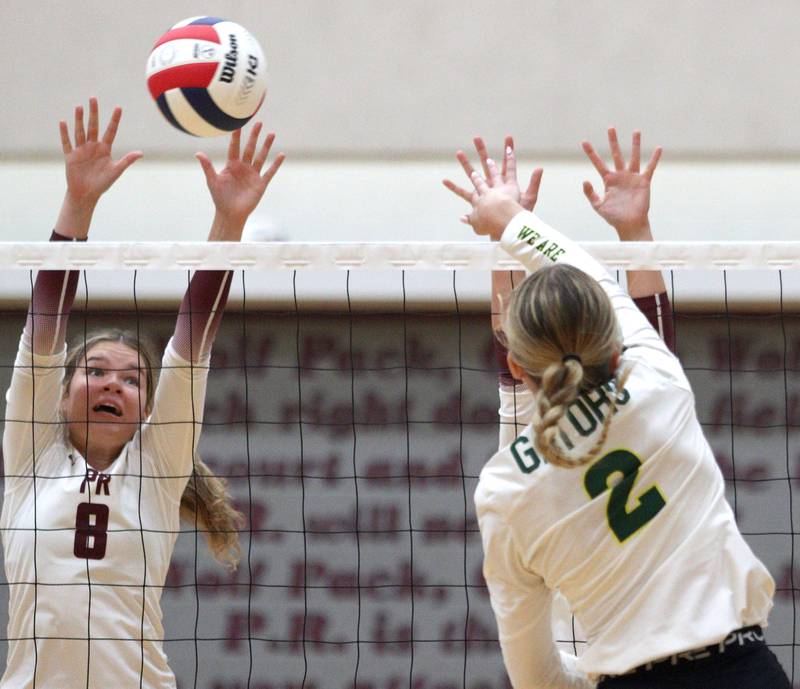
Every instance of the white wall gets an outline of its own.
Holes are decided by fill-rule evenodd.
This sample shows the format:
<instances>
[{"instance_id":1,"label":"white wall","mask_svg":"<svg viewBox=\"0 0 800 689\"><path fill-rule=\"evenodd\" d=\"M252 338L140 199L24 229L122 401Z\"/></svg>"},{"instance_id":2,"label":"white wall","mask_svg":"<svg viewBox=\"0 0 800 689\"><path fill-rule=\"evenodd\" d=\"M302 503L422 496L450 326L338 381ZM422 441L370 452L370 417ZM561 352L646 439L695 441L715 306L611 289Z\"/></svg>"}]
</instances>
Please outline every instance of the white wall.
<instances>
[{"instance_id":1,"label":"white wall","mask_svg":"<svg viewBox=\"0 0 800 689\"><path fill-rule=\"evenodd\" d=\"M56 123L90 95L99 95L104 114L119 102L125 110L116 151L142 148L146 154L102 201L96 216L93 238L109 240L203 239L211 207L193 153L200 148L220 157L225 141L195 139L173 130L161 117L145 89L144 63L155 38L178 19L201 13L229 17L247 26L261 39L270 62L270 92L262 115L290 158L253 218L254 226L272 225L274 237L295 240L451 240L471 237L457 219L464 205L440 186L442 176L460 176L452 153L479 132L496 144L507 131L515 134L525 170L542 163L546 171L538 210L544 218L581 240L613 239L613 233L591 212L579 188L583 178L597 179L578 147L588 137L602 148L606 125L617 124L625 143L633 126L643 129L645 150L658 143L667 149L654 183L652 220L658 239L798 239L798 206L796 190L800 160L800 108L796 94L800 5L793 0L774 0L769 3L676 0L548 1L497 0L485 4L452 0L378 0L222 1L217 2L82 0L71 3L2 0L0 10L6 48L4 117L0 146L0 241L45 239L53 222L64 190Z\"/></svg>"},{"instance_id":2,"label":"white wall","mask_svg":"<svg viewBox=\"0 0 800 689\"><path fill-rule=\"evenodd\" d=\"M134 3L111 0L42 1L2 0L0 13L4 39L2 156L43 156L57 154L56 121L93 93L106 105L121 104L127 112L122 144L169 156L193 151L197 143L166 125L145 89L144 66L152 44L165 29L182 18L204 13L239 21L259 37L270 63L270 90L263 118L280 133L282 145L295 154L386 157L393 152L408 157L449 152L478 131L494 138L513 131L523 147L540 155L578 155L577 143L584 137L600 137L606 126L639 127L675 153L699 156L751 156L796 155L800 152L799 105L796 95L800 6L795 0L770 0L769 4L737 0L497 0L485 3L456 0L278 0L267 3L262 0L140 0Z\"/></svg>"},{"instance_id":3,"label":"white wall","mask_svg":"<svg viewBox=\"0 0 800 689\"><path fill-rule=\"evenodd\" d=\"M440 181L445 177L467 182L455 159L434 161L354 161L350 162L287 160L252 217L253 226L274 225L274 238L298 241L340 241L467 240L472 232L457 220L468 206L444 188ZM800 239L800 205L796 193L800 162L734 162L698 163L674 161L667 153L654 177L651 218L657 240L767 240ZM136 163L102 200L96 213L92 237L98 240L205 240L213 209L197 162L141 162ZM61 162L27 162L0 163L0 189L8 190L0 198L0 241L33 241L47 238L57 214L65 186ZM580 188L584 178L600 183L589 162L535 160L545 168L537 211L544 219L582 241L615 240L614 232L591 209ZM519 169L527 176L535 161L521 160Z\"/></svg>"}]
</instances>

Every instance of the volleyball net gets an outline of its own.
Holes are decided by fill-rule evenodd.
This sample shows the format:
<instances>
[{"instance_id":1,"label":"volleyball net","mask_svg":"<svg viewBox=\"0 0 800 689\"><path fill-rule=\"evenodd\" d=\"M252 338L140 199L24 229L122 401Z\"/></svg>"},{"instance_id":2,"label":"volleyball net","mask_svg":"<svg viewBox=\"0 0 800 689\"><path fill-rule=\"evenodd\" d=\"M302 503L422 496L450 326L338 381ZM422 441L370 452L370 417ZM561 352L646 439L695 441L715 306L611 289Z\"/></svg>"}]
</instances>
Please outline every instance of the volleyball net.
<instances>
[{"instance_id":1,"label":"volleyball net","mask_svg":"<svg viewBox=\"0 0 800 689\"><path fill-rule=\"evenodd\" d=\"M361 244L8 244L0 247L0 382L6 390L36 269L83 269L70 324L70 341L90 330L111 325L146 333L162 346L173 331L176 311L192 269L236 270L228 305L212 356L200 453L215 473L225 477L247 521L241 533L243 558L235 574L215 563L191 525L183 524L163 593L164 646L180 686L207 689L508 689L492 613L481 575L482 555L472 498L481 467L497 449L497 383L489 318L489 271L518 268L497 246L479 243ZM675 315L676 349L695 391L698 415L725 477L728 496L747 541L773 574L778 589L766 639L795 683L800 681L795 547L798 543L800 455L800 243L749 244L599 243L584 245L623 280L626 269L663 269ZM580 654L582 639L561 639Z\"/></svg>"}]
</instances>

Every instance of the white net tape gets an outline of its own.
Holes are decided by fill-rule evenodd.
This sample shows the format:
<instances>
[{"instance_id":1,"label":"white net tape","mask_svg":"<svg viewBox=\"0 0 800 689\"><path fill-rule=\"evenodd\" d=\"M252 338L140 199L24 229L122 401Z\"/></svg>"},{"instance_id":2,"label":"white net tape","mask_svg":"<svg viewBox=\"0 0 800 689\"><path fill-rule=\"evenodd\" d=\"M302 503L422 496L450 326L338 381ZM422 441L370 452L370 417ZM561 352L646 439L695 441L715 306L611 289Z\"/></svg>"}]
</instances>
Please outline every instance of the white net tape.
<instances>
[{"instance_id":1,"label":"white net tape","mask_svg":"<svg viewBox=\"0 0 800 689\"><path fill-rule=\"evenodd\" d=\"M476 241L468 242L297 243L293 242L264 243L152 242L106 242L74 243L62 242L0 243L0 270L23 269L90 268L94 270L182 270L198 268L215 269L275 270L390 269L415 270L507 270L521 267L499 245ZM714 269L800 269L800 242L588 242L581 245L610 269L661 269L665 270Z\"/></svg>"}]
</instances>

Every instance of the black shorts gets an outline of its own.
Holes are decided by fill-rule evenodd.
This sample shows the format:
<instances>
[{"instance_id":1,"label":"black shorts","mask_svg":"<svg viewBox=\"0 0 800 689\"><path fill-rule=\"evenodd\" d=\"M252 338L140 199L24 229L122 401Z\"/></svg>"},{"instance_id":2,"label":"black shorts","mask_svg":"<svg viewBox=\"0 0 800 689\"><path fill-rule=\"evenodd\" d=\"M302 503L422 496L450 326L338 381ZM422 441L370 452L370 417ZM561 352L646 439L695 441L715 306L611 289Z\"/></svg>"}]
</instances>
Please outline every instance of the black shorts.
<instances>
[{"instance_id":1,"label":"black shorts","mask_svg":"<svg viewBox=\"0 0 800 689\"><path fill-rule=\"evenodd\" d=\"M789 680L774 654L767 647L760 627L750 627L732 632L724 642L638 667L625 675L605 676L598 684L597 689L792 689Z\"/></svg>"}]
</instances>

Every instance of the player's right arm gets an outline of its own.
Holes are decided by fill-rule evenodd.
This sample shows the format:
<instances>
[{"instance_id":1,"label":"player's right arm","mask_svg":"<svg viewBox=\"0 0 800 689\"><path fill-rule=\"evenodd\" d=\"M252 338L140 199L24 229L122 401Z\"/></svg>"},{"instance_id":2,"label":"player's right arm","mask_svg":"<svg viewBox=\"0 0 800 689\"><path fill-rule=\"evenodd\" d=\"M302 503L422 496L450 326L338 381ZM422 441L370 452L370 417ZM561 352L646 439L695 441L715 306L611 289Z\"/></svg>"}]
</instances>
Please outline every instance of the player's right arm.
<instances>
[{"instance_id":1,"label":"player's right arm","mask_svg":"<svg viewBox=\"0 0 800 689\"><path fill-rule=\"evenodd\" d=\"M508 304L512 290L525 279L525 271L493 271L491 276L492 296L491 304L492 314L491 320L494 339L493 343L498 370L500 407L499 412L499 447L503 448L512 442L529 422L533 412L533 397L528 389L514 380L508 368L506 358L507 352L502 331L502 314ZM501 172L502 180L520 201L521 206L531 212L536 205L543 172L542 168L536 168L532 174L528 186L523 193L517 186L516 160L513 155L514 143L512 136L506 136L504 143L503 166ZM489 157L485 141L477 136L473 141L485 174L489 173ZM457 157L462 166L469 164L465 154L459 150ZM446 179L445 186L458 194L456 185Z\"/></svg>"},{"instance_id":2,"label":"player's right arm","mask_svg":"<svg viewBox=\"0 0 800 689\"><path fill-rule=\"evenodd\" d=\"M78 271L50 271L39 271L33 287L31 301L7 397L6 420L3 442L5 472L7 476L29 473L33 452L43 450L62 429L57 425L65 352L66 326L78 283ZM50 241L81 241L87 239L93 213L100 198L129 166L142 156L141 152L131 152L115 162L111 157L111 150L121 116L121 109L116 108L102 137L99 133L99 110L97 100L92 98L89 105L89 116L84 127L84 111L80 105L74 109L74 141L70 138L69 127L64 120L59 125L68 188ZM30 425L33 419L37 421L35 447Z\"/></svg>"},{"instance_id":3,"label":"player's right arm","mask_svg":"<svg viewBox=\"0 0 800 689\"><path fill-rule=\"evenodd\" d=\"M514 689L593 689L595 684L575 668L576 656L559 651L554 642L551 623L553 595L542 579L524 568L514 542L512 530L499 512L492 509L490 499L485 501L476 494L476 504L484 554L484 573L498 629L498 637L506 669Z\"/></svg>"},{"instance_id":4,"label":"player's right arm","mask_svg":"<svg viewBox=\"0 0 800 689\"><path fill-rule=\"evenodd\" d=\"M211 349L222 318L232 279L232 271L197 271L192 278L181 303L174 332L164 356L164 364L155 394L153 410L144 434L147 442L157 446L156 455L168 464L159 468L172 475L187 476L191 473L193 460L200 434ZM262 124L254 123L244 149L240 148L241 130L236 130L231 137L225 166L218 172L205 154L197 153L202 168L216 210L207 241L240 241L247 218L257 206L285 157L281 152L263 172L275 135L270 132L258 147Z\"/></svg>"}]
</instances>

